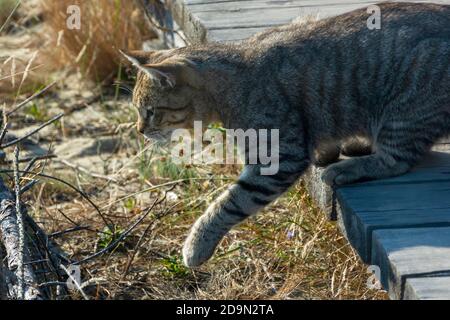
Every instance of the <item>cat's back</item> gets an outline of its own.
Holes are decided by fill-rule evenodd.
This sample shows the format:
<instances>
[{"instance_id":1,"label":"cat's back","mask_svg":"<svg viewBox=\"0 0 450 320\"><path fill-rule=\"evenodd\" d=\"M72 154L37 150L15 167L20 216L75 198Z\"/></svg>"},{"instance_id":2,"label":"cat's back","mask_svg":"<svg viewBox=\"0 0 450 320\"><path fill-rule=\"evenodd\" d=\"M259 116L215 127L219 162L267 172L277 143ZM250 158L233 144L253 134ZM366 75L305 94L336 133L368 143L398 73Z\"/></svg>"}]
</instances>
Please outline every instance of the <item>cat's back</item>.
<instances>
[{"instance_id":1,"label":"cat's back","mask_svg":"<svg viewBox=\"0 0 450 320\"><path fill-rule=\"evenodd\" d=\"M284 45L290 47L304 47L304 45L313 43L323 47L329 47L329 42L348 42L355 46L355 41L359 41L364 47L371 38L381 37L385 40L395 36L400 41L399 45L408 44L413 45L422 39L435 38L450 39L450 5L428 3L384 2L377 5L380 15L380 29L369 28L369 24L373 13L364 8L355 10L341 15L320 20L315 20L310 17L303 19L297 20L290 24L270 29L255 35L246 42L248 46L262 51Z\"/></svg>"}]
</instances>

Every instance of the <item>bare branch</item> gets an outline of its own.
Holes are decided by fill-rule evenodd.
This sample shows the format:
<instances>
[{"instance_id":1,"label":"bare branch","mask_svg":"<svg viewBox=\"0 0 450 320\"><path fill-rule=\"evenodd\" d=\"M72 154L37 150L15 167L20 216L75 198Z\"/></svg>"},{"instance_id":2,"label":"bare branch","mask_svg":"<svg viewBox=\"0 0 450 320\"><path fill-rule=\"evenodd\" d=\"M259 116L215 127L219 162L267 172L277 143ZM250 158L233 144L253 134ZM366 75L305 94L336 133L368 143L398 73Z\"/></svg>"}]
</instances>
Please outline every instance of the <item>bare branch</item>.
<instances>
[{"instance_id":1,"label":"bare branch","mask_svg":"<svg viewBox=\"0 0 450 320\"><path fill-rule=\"evenodd\" d=\"M26 169L23 170L25 171L29 171L31 168L36 162L36 161L43 160L52 159L57 157L58 156L53 154L49 154L47 155L38 156L30 157L26 157L19 159L18 160L19 163L27 163L27 165ZM13 161L9 160L4 162L6 164L13 164Z\"/></svg>"},{"instance_id":2,"label":"bare branch","mask_svg":"<svg viewBox=\"0 0 450 320\"><path fill-rule=\"evenodd\" d=\"M8 123L7 121L4 125L0 134L0 146L3 142L3 140L7 132L8 128Z\"/></svg>"},{"instance_id":3,"label":"bare branch","mask_svg":"<svg viewBox=\"0 0 450 320\"><path fill-rule=\"evenodd\" d=\"M62 163L67 166L75 170L82 172L95 178L101 179L114 182L114 183L118 183L118 182L115 178L99 174L91 172L87 169L83 167L72 163L66 160L62 159L63 160L55 160L58 162Z\"/></svg>"},{"instance_id":4,"label":"bare branch","mask_svg":"<svg viewBox=\"0 0 450 320\"><path fill-rule=\"evenodd\" d=\"M26 245L23 241L23 249L21 249L20 233L18 225L18 219L15 205L16 199L6 186L0 177L0 229L1 239L7 254L7 264L9 272L11 285L12 287L8 290L11 297L20 299L32 300L41 299L42 295L40 291L36 286L36 277L31 265L21 264L20 251L25 252Z\"/></svg>"},{"instance_id":5,"label":"bare branch","mask_svg":"<svg viewBox=\"0 0 450 320\"><path fill-rule=\"evenodd\" d=\"M23 217L21 209L20 198L20 188L19 165L18 161L19 157L19 149L16 145L14 152L14 181L15 201L15 205L19 237L18 264L18 277L19 295L19 299L24 299L25 295L24 267L24 258L25 236L25 231Z\"/></svg>"},{"instance_id":6,"label":"bare branch","mask_svg":"<svg viewBox=\"0 0 450 320\"><path fill-rule=\"evenodd\" d=\"M41 90L35 93L31 96L26 99L20 103L15 107L11 110L6 113L6 116L9 116L21 108L26 105L34 99L38 97L44 93L56 84L56 80Z\"/></svg>"},{"instance_id":7,"label":"bare branch","mask_svg":"<svg viewBox=\"0 0 450 320\"><path fill-rule=\"evenodd\" d=\"M0 147L1 149L6 148L17 144L29 137L35 134L44 128L60 119L60 118L64 116L62 113L55 116L37 128L26 134L22 137L16 139L5 144L1 146Z\"/></svg>"},{"instance_id":8,"label":"bare branch","mask_svg":"<svg viewBox=\"0 0 450 320\"><path fill-rule=\"evenodd\" d=\"M57 181L69 187L75 191L79 194L92 205L104 222L106 226L110 225L111 224L102 213L97 205L82 191L70 183L62 179L41 173L39 173L31 171L27 171L19 170L20 173L25 174L30 174L41 177ZM0 170L0 173L11 173L14 171L7 169L5 170Z\"/></svg>"},{"instance_id":9,"label":"bare branch","mask_svg":"<svg viewBox=\"0 0 450 320\"><path fill-rule=\"evenodd\" d=\"M162 202L165 198L164 196L164 198L160 200L156 199L153 203L130 227L119 236L116 240L111 242L108 246L101 250L73 264L78 265L85 263L102 255L109 251L117 246L117 244L124 240L139 224L148 216L156 205Z\"/></svg>"},{"instance_id":10,"label":"bare branch","mask_svg":"<svg viewBox=\"0 0 450 320\"><path fill-rule=\"evenodd\" d=\"M56 232L53 233L48 235L49 238L53 238L57 237L70 233L78 231L85 230L89 229L89 227L85 226L78 226L64 230Z\"/></svg>"}]
</instances>

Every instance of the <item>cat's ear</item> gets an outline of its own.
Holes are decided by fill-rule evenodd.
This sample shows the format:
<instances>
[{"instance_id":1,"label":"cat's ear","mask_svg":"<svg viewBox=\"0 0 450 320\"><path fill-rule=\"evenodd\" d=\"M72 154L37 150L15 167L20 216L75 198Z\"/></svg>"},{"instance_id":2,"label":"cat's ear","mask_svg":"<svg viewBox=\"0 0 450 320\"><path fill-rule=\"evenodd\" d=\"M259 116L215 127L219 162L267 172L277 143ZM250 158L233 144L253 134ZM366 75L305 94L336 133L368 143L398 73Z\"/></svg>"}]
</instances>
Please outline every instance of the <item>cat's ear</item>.
<instances>
[{"instance_id":1,"label":"cat's ear","mask_svg":"<svg viewBox=\"0 0 450 320\"><path fill-rule=\"evenodd\" d=\"M144 51L131 51L126 53L120 50L119 50L122 55L137 68L145 73L162 86L175 87L176 84L188 84L194 87L200 87L202 82L200 76L197 71L197 66L191 61L185 58L177 57L170 57L162 62L154 64L150 62L157 57L161 58L164 55L170 53L171 50L151 51L150 52Z\"/></svg>"},{"instance_id":2,"label":"cat's ear","mask_svg":"<svg viewBox=\"0 0 450 320\"><path fill-rule=\"evenodd\" d=\"M154 57L156 53L155 51L146 51L138 50L125 52L121 50L118 51L123 55L121 56L123 56L136 67L139 68L143 65L149 63Z\"/></svg>"},{"instance_id":3,"label":"cat's ear","mask_svg":"<svg viewBox=\"0 0 450 320\"><path fill-rule=\"evenodd\" d=\"M171 86L174 85L167 75L159 73L158 71L147 67L151 61L155 58L156 52L154 51L130 51L126 53L121 50L119 51L133 66L149 75L152 79L158 81L158 83L167 83Z\"/></svg>"},{"instance_id":4,"label":"cat's ear","mask_svg":"<svg viewBox=\"0 0 450 320\"><path fill-rule=\"evenodd\" d=\"M201 88L204 83L203 78L200 74L197 64L187 58L175 56L167 59L162 62L155 64L147 64L143 65L153 77L158 79L160 83L167 82L172 88L176 85L188 85L195 88Z\"/></svg>"}]
</instances>

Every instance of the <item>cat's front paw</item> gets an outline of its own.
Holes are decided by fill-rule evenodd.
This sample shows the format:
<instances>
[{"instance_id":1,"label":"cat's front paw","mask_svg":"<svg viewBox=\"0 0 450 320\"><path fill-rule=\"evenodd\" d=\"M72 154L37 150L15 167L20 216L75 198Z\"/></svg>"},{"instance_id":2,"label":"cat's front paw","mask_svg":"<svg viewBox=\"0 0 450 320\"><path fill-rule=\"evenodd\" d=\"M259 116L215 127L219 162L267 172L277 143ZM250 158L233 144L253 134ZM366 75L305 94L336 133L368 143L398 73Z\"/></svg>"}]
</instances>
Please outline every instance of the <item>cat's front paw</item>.
<instances>
[{"instance_id":1,"label":"cat's front paw","mask_svg":"<svg viewBox=\"0 0 450 320\"><path fill-rule=\"evenodd\" d=\"M196 244L188 238L185 243L182 251L183 257L183 262L186 266L190 268L197 267L204 263L211 257L214 252L214 248L209 248L207 246Z\"/></svg>"},{"instance_id":2,"label":"cat's front paw","mask_svg":"<svg viewBox=\"0 0 450 320\"><path fill-rule=\"evenodd\" d=\"M210 232L208 232L207 224L207 220L205 217L201 217L194 225L189 235L184 244L182 252L184 264L188 267L195 267L199 266L208 260L213 254L217 245L220 241L220 237L216 237Z\"/></svg>"}]
</instances>

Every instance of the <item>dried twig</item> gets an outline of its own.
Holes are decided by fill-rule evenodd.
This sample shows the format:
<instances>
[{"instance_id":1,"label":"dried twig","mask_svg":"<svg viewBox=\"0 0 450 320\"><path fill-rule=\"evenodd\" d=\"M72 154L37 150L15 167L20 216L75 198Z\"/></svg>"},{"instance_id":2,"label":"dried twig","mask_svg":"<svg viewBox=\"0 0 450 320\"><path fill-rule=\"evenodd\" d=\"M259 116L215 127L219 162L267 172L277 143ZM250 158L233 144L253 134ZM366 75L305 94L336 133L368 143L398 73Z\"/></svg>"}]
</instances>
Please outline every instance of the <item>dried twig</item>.
<instances>
[{"instance_id":1,"label":"dried twig","mask_svg":"<svg viewBox=\"0 0 450 320\"><path fill-rule=\"evenodd\" d=\"M31 96L26 99L20 103L15 107L11 110L6 113L6 116L9 116L27 104L44 93L56 84L56 80L41 90L35 93Z\"/></svg>"},{"instance_id":2,"label":"dried twig","mask_svg":"<svg viewBox=\"0 0 450 320\"><path fill-rule=\"evenodd\" d=\"M23 160L23 162L28 162L27 166L25 167L23 171L27 172L32 170L32 168L36 162L40 160L44 160L51 159L57 157L56 155L50 154L46 154L48 155L38 156L32 157L31 159L29 158L20 159L19 161L20 163L20 160Z\"/></svg>"},{"instance_id":3,"label":"dried twig","mask_svg":"<svg viewBox=\"0 0 450 320\"><path fill-rule=\"evenodd\" d=\"M141 247L144 242L143 240L149 231L154 229L155 225L156 225L156 221L158 221L162 218L170 213L174 207L175 207L180 203L177 203L164 211L163 213L156 216L154 220L149 223L137 242L136 246L134 248L130 258L129 258L124 271L121 277L121 280L124 280L127 275L140 247ZM162 256L162 254L161 253L150 250L151 251L155 254L163 258L167 258L166 256ZM174 188L173 186L172 188L165 193L164 199L166 198L167 192L168 192Z\"/></svg>"},{"instance_id":4,"label":"dried twig","mask_svg":"<svg viewBox=\"0 0 450 320\"><path fill-rule=\"evenodd\" d=\"M25 186L21 187L19 193L21 195L33 188L39 181L39 180L32 179L32 180L28 182Z\"/></svg>"},{"instance_id":5,"label":"dried twig","mask_svg":"<svg viewBox=\"0 0 450 320\"><path fill-rule=\"evenodd\" d=\"M0 78L0 81L5 80L10 78L14 78L15 76L20 75L25 73L25 71L19 71L21 72L16 72L7 76ZM33 67L28 70L29 71L33 71L44 66L44 64L40 64L38 65Z\"/></svg>"},{"instance_id":6,"label":"dried twig","mask_svg":"<svg viewBox=\"0 0 450 320\"><path fill-rule=\"evenodd\" d=\"M156 199L150 207L128 228L116 239L109 244L108 246L101 250L73 264L78 265L85 263L102 255L114 248L122 241L141 223L151 212L155 206L165 200L165 196L160 200Z\"/></svg>"},{"instance_id":7,"label":"dried twig","mask_svg":"<svg viewBox=\"0 0 450 320\"><path fill-rule=\"evenodd\" d=\"M12 17L20 5L21 4L21 0L18 0L15 6L5 21L0 27L0 33L2 32L4 28L9 22Z\"/></svg>"},{"instance_id":8,"label":"dried twig","mask_svg":"<svg viewBox=\"0 0 450 320\"><path fill-rule=\"evenodd\" d=\"M75 170L80 171L95 178L101 179L109 181L110 180L113 182L117 183L119 182L115 179L111 177L95 173L91 172L87 169L83 167L72 163L66 160L62 159L60 160L55 160L58 162L62 163L67 166Z\"/></svg>"},{"instance_id":9,"label":"dried twig","mask_svg":"<svg viewBox=\"0 0 450 320\"><path fill-rule=\"evenodd\" d=\"M83 226L75 226L75 227L60 231L52 233L48 235L49 238L53 238L57 237L70 233L78 231L85 230L89 229L89 227Z\"/></svg>"},{"instance_id":10,"label":"dried twig","mask_svg":"<svg viewBox=\"0 0 450 320\"><path fill-rule=\"evenodd\" d=\"M26 171L30 170L32 166L37 162L35 161L43 160L52 159L57 157L57 155L51 154L47 154L49 155L36 156L30 157L26 157L19 159L18 158L18 163L27 163L27 169L24 169L24 171ZM13 164L13 162L12 160L8 160L3 162L6 164Z\"/></svg>"},{"instance_id":11,"label":"dried twig","mask_svg":"<svg viewBox=\"0 0 450 320\"><path fill-rule=\"evenodd\" d=\"M0 146L3 142L4 138L6 135L8 128L8 123L7 121L4 125L0 134Z\"/></svg>"},{"instance_id":12,"label":"dried twig","mask_svg":"<svg viewBox=\"0 0 450 320\"><path fill-rule=\"evenodd\" d=\"M20 173L25 174L30 174L44 178L54 180L63 184L69 187L75 191L79 194L86 200L90 203L97 212L104 222L106 226L110 225L111 223L112 222L108 221L99 208L90 198L87 194L80 190L72 184L62 179L41 173L30 171L19 170ZM5 170L0 170L0 173L11 173L14 171L7 169Z\"/></svg>"},{"instance_id":13,"label":"dried twig","mask_svg":"<svg viewBox=\"0 0 450 320\"><path fill-rule=\"evenodd\" d=\"M230 178L219 178L209 177L207 178L187 178L170 181L157 185L152 186L126 195L110 202L101 207L101 209L106 209L119 202L126 200L135 196L143 193L148 192L162 188L162 187L171 186L181 183L185 182L194 181L206 181L215 180L230 181L234 179Z\"/></svg>"},{"instance_id":14,"label":"dried twig","mask_svg":"<svg viewBox=\"0 0 450 320\"><path fill-rule=\"evenodd\" d=\"M28 133L21 137L7 143L1 146L0 147L1 149L16 145L17 144L29 137L35 134L44 128L60 119L60 118L64 116L62 113L55 116L37 128Z\"/></svg>"}]
</instances>

